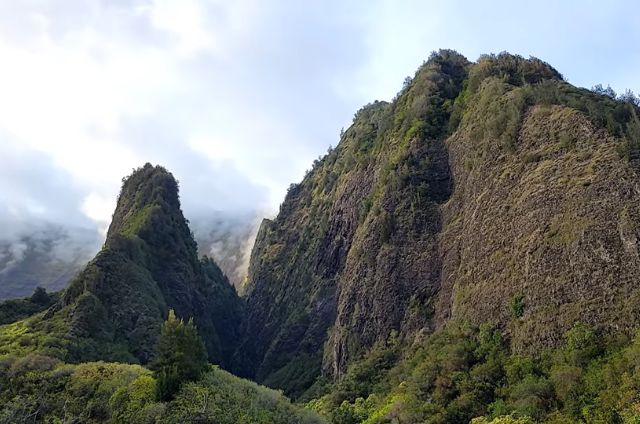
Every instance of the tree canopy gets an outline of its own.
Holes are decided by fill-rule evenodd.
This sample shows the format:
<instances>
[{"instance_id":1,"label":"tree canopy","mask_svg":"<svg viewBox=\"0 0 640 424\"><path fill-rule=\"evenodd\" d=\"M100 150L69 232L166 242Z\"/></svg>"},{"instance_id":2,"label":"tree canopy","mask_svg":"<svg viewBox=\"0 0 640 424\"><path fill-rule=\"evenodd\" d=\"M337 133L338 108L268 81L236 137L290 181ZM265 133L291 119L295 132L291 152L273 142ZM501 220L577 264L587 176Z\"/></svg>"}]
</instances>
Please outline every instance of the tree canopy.
<instances>
[{"instance_id":1,"label":"tree canopy","mask_svg":"<svg viewBox=\"0 0 640 424\"><path fill-rule=\"evenodd\" d=\"M179 389L183 382L198 380L208 366L206 349L191 318L186 324L182 319L177 318L174 311L170 310L167 319L163 325L157 346L157 355L151 366L154 371L158 382L157 393L159 400L170 400Z\"/></svg>"}]
</instances>

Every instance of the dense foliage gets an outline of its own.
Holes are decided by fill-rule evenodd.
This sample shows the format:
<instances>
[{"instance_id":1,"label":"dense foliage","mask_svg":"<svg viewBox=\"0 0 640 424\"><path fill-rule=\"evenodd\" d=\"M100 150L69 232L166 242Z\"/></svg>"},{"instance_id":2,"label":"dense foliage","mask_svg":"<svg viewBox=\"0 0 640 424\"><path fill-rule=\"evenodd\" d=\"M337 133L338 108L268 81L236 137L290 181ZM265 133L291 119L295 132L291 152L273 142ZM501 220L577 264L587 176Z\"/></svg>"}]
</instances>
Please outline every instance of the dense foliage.
<instances>
[{"instance_id":1,"label":"dense foliage","mask_svg":"<svg viewBox=\"0 0 640 424\"><path fill-rule=\"evenodd\" d=\"M186 384L170 403L155 400L158 382L150 371L137 365L98 362L75 365L65 364L54 358L33 354L20 358L6 357L0 361L0 424L53 423L118 423L122 424L173 423L224 424L247 423L289 423L294 424L319 423L324 422L313 413L294 406L279 393L233 376L215 367L209 367L199 381Z\"/></svg>"},{"instance_id":2,"label":"dense foliage","mask_svg":"<svg viewBox=\"0 0 640 424\"><path fill-rule=\"evenodd\" d=\"M319 412L335 424L376 423L451 423L495 424L562 423L636 423L640 418L640 334L632 339L614 339L598 333L584 323L577 323L565 335L565 343L558 348L546 350L535 356L514 353L500 332L487 325L478 327L452 322L447 328L434 334L404 353L404 359L393 366L379 359L395 355L398 348L393 343L378 347L360 362L354 363L341 381L324 388L327 394L308 403L308 407Z\"/></svg>"},{"instance_id":3,"label":"dense foliage","mask_svg":"<svg viewBox=\"0 0 640 424\"><path fill-rule=\"evenodd\" d=\"M324 422L315 413L292 405L281 393L235 377L207 363L207 352L192 320L185 323L171 310L162 328L154 360L151 365L153 372L140 366L120 363L88 362L77 365L66 364L57 358L37 352L21 351L17 348L5 350L0 357L0 424L45 423L168 423L230 424L235 423L319 423ZM34 294L34 301L44 301L43 292Z\"/></svg>"},{"instance_id":4,"label":"dense foliage","mask_svg":"<svg viewBox=\"0 0 640 424\"><path fill-rule=\"evenodd\" d=\"M61 292L49 293L43 288L37 287L31 297L28 298L8 300L0 303L0 325L8 324L25 318L46 309L51 306L59 300Z\"/></svg>"},{"instance_id":5,"label":"dense foliage","mask_svg":"<svg viewBox=\"0 0 640 424\"><path fill-rule=\"evenodd\" d=\"M21 354L35 352L73 363L102 360L145 364L152 360L162 324L170 307L181 317L193 317L212 362L225 367L233 350L243 305L234 288L216 264L209 258L198 259L196 243L180 208L177 181L165 168L146 164L124 179L116 210L103 248L53 304L38 308L35 301L21 301L0 306L0 318L6 323L31 315L25 319L0 328L0 354ZM25 310L30 306L31 314L8 308L14 304ZM8 321L1 317L6 309L10 315ZM32 314L46 309L46 313Z\"/></svg>"},{"instance_id":6,"label":"dense foliage","mask_svg":"<svg viewBox=\"0 0 640 424\"><path fill-rule=\"evenodd\" d=\"M168 318L163 325L157 347L157 354L151 366L155 372L155 376L158 382L157 393L160 400L171 400L183 383L197 380L207 367L207 353L204 345L197 332L192 319L186 325L183 320L177 319L173 310L170 310Z\"/></svg>"}]
</instances>

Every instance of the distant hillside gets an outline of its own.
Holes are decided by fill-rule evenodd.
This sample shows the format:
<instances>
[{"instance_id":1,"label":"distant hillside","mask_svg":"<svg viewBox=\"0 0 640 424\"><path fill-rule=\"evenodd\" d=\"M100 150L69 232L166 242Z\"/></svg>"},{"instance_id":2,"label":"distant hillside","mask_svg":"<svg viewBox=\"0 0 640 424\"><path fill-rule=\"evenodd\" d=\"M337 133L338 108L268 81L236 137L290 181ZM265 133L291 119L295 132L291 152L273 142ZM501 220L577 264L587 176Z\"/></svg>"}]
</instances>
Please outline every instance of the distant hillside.
<instances>
[{"instance_id":1,"label":"distant hillside","mask_svg":"<svg viewBox=\"0 0 640 424\"><path fill-rule=\"evenodd\" d=\"M233 212L221 212L195 217L190 222L198 247L200 254L209 256L217 263L235 287L240 289L247 275L251 250L261 219L257 217L257 212Z\"/></svg>"},{"instance_id":2,"label":"distant hillside","mask_svg":"<svg viewBox=\"0 0 640 424\"><path fill-rule=\"evenodd\" d=\"M28 229L29 233L15 239L0 239L0 300L23 297L31 294L36 287L40 286L52 291L60 290L66 287L68 283L86 264L99 248L102 242L101 237L96 230L69 227L65 228L57 225L40 223L36 223Z\"/></svg>"}]
</instances>

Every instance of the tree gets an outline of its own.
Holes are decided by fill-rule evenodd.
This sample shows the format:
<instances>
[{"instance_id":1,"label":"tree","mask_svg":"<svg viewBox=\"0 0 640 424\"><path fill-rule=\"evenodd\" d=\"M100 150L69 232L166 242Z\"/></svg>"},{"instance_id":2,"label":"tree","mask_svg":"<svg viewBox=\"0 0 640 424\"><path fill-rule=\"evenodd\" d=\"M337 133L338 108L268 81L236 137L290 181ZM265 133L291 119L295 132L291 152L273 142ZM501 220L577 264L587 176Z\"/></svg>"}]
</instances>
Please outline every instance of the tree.
<instances>
[{"instance_id":1,"label":"tree","mask_svg":"<svg viewBox=\"0 0 640 424\"><path fill-rule=\"evenodd\" d=\"M516 319L522 317L524 313L525 307L524 297L521 295L516 295L511 298L510 305L512 317Z\"/></svg>"},{"instance_id":2,"label":"tree","mask_svg":"<svg viewBox=\"0 0 640 424\"><path fill-rule=\"evenodd\" d=\"M177 318L174 311L170 309L168 317L163 325L157 346L157 355L150 367L154 370L157 381L157 392L158 400L165 401L171 400L184 382L198 380L207 367L207 353L204 345L191 318L186 325L183 320Z\"/></svg>"},{"instance_id":3,"label":"tree","mask_svg":"<svg viewBox=\"0 0 640 424\"><path fill-rule=\"evenodd\" d=\"M30 299L31 301L32 302L43 306L49 304L50 300L50 296L49 295L44 288L38 286L35 290Z\"/></svg>"},{"instance_id":4,"label":"tree","mask_svg":"<svg viewBox=\"0 0 640 424\"><path fill-rule=\"evenodd\" d=\"M637 97L631 90L627 89L626 91L618 96L618 100L625 102L630 103L638 107L640 107L640 97Z\"/></svg>"},{"instance_id":5,"label":"tree","mask_svg":"<svg viewBox=\"0 0 640 424\"><path fill-rule=\"evenodd\" d=\"M603 88L602 84L598 84L592 87L592 91L598 94L607 96L613 99L617 97L616 93L609 85L605 88Z\"/></svg>"}]
</instances>

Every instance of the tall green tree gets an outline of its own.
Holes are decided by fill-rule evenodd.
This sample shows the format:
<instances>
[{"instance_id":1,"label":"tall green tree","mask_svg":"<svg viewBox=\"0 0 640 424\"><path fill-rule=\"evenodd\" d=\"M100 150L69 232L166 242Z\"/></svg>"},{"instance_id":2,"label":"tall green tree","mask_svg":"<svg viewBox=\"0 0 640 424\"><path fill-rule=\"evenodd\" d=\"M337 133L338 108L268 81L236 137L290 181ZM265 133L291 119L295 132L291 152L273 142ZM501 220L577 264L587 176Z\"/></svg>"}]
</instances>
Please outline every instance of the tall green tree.
<instances>
[{"instance_id":1,"label":"tall green tree","mask_svg":"<svg viewBox=\"0 0 640 424\"><path fill-rule=\"evenodd\" d=\"M38 286L30 298L31 302L32 302L39 305L45 305L49 304L51 299L50 296L45 289L39 286Z\"/></svg>"},{"instance_id":2,"label":"tall green tree","mask_svg":"<svg viewBox=\"0 0 640 424\"><path fill-rule=\"evenodd\" d=\"M157 346L157 356L150 367L154 370L157 381L157 395L159 400L166 401L171 400L184 382L198 380L207 367L207 353L204 345L191 318L186 324L182 319L177 318L174 311L170 309L168 317L163 325Z\"/></svg>"}]
</instances>

